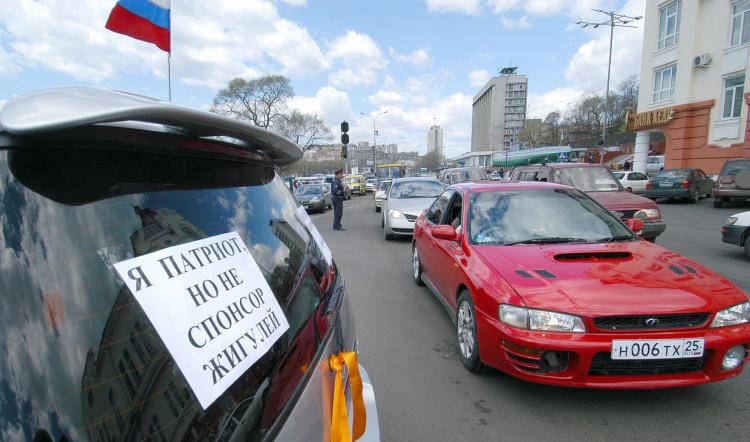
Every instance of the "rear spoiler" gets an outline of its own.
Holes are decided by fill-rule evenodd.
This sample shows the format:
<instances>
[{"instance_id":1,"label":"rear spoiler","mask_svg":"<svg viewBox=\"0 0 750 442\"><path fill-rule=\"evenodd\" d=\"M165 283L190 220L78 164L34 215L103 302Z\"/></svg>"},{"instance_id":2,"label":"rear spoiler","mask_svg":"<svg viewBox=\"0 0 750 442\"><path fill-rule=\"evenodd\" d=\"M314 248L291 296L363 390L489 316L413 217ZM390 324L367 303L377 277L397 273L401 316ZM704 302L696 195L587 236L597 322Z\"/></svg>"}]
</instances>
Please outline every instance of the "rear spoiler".
<instances>
[{"instance_id":1,"label":"rear spoiler","mask_svg":"<svg viewBox=\"0 0 750 442\"><path fill-rule=\"evenodd\" d=\"M132 124L133 129L148 130L149 125L137 123L150 123L155 131L171 129L198 139L231 144L235 147L255 152L271 159L274 165L281 166L291 164L302 157L302 150L291 141L272 132L242 121L209 112L192 109L149 97L116 90L88 87L64 87L44 90L19 97L7 102L0 112L0 132L21 136L43 134L62 130L114 123Z\"/></svg>"}]
</instances>

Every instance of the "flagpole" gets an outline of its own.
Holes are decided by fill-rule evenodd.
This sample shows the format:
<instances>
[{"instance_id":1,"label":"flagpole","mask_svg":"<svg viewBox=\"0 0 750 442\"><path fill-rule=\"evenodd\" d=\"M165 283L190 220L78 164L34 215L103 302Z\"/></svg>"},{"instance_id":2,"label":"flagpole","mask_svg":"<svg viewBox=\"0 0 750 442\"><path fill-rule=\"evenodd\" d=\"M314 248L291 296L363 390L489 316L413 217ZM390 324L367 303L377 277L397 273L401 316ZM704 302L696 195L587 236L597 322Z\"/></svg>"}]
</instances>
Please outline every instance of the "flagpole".
<instances>
[{"instance_id":1,"label":"flagpole","mask_svg":"<svg viewBox=\"0 0 750 442\"><path fill-rule=\"evenodd\" d=\"M172 101L171 94L171 53L172 52L168 53L168 96L169 101Z\"/></svg>"}]
</instances>

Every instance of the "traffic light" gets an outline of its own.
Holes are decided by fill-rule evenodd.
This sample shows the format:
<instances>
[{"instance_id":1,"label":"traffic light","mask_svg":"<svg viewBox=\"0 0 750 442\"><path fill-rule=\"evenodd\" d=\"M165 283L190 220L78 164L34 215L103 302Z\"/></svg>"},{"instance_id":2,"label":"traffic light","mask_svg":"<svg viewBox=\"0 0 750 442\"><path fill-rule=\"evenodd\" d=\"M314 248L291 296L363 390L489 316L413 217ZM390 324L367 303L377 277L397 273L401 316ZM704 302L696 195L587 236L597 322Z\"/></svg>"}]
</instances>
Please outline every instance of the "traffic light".
<instances>
[{"instance_id":1,"label":"traffic light","mask_svg":"<svg viewBox=\"0 0 750 442\"><path fill-rule=\"evenodd\" d=\"M341 140L342 145L341 156L343 158L347 158L347 146L349 142L349 136L348 134L349 126L348 122L344 121L341 124L341 133L342 131Z\"/></svg>"}]
</instances>

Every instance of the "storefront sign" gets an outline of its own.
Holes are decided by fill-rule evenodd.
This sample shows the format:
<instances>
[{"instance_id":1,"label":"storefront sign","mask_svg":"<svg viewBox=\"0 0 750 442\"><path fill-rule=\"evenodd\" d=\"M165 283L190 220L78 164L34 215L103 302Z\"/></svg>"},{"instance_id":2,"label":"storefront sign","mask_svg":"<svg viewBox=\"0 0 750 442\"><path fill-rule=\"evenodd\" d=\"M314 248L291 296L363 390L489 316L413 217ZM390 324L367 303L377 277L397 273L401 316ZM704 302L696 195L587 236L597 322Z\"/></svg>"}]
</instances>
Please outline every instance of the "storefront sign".
<instances>
[{"instance_id":1,"label":"storefront sign","mask_svg":"<svg viewBox=\"0 0 750 442\"><path fill-rule=\"evenodd\" d=\"M288 322L275 296L246 245L236 231L171 247L113 264L116 270L148 317L204 409L210 405L273 346L289 328Z\"/></svg>"},{"instance_id":2,"label":"storefront sign","mask_svg":"<svg viewBox=\"0 0 750 442\"><path fill-rule=\"evenodd\" d=\"M628 115L627 120L629 124L628 128L632 131L643 127L661 125L667 124L673 117L673 112L672 108L664 108L660 109Z\"/></svg>"}]
</instances>

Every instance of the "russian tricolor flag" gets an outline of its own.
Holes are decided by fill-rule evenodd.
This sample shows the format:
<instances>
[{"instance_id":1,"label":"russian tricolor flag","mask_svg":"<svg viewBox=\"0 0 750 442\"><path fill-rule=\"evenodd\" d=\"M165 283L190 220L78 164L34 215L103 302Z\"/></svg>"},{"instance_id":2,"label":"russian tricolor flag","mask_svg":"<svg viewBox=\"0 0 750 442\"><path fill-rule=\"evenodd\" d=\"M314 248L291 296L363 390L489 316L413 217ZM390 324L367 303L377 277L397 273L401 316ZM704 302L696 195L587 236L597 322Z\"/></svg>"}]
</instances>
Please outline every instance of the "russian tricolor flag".
<instances>
[{"instance_id":1,"label":"russian tricolor flag","mask_svg":"<svg viewBox=\"0 0 750 442\"><path fill-rule=\"evenodd\" d=\"M170 0L119 0L111 12L105 27L112 31L132 37L136 39L152 43L166 52L171 52L170 41Z\"/></svg>"}]
</instances>

